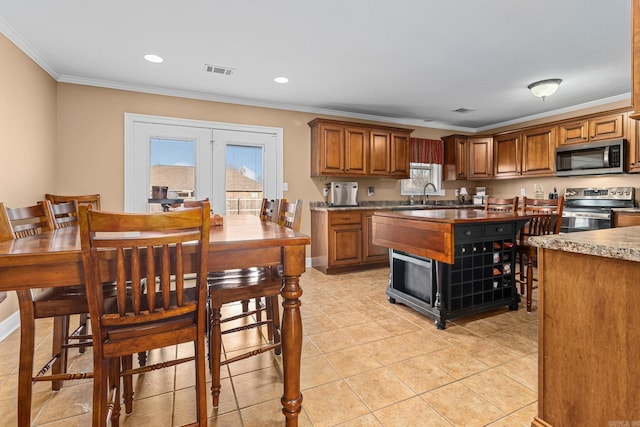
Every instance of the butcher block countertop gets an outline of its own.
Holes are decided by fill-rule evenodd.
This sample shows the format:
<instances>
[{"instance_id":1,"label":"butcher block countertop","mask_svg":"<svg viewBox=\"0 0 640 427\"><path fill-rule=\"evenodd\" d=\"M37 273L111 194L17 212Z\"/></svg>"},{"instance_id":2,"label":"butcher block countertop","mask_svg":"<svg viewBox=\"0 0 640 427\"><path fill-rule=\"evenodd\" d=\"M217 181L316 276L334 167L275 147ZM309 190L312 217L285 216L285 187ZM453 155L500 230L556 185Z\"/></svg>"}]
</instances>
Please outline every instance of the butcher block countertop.
<instances>
[{"instance_id":1,"label":"butcher block countertop","mask_svg":"<svg viewBox=\"0 0 640 427\"><path fill-rule=\"evenodd\" d=\"M588 255L598 256L636 262L640 262L640 226L613 228L590 231L531 237L528 242L537 247L551 249Z\"/></svg>"}]
</instances>

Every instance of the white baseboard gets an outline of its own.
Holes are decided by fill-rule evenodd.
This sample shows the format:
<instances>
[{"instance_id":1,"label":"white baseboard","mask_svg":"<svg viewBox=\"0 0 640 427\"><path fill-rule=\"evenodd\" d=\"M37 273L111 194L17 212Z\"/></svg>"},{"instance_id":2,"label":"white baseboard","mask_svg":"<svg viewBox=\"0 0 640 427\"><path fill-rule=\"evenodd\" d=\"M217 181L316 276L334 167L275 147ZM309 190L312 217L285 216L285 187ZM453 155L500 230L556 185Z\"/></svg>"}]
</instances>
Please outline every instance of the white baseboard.
<instances>
[{"instance_id":1,"label":"white baseboard","mask_svg":"<svg viewBox=\"0 0 640 427\"><path fill-rule=\"evenodd\" d=\"M5 341L3 340L20 327L20 322L19 311L16 311L0 323L0 342Z\"/></svg>"}]
</instances>

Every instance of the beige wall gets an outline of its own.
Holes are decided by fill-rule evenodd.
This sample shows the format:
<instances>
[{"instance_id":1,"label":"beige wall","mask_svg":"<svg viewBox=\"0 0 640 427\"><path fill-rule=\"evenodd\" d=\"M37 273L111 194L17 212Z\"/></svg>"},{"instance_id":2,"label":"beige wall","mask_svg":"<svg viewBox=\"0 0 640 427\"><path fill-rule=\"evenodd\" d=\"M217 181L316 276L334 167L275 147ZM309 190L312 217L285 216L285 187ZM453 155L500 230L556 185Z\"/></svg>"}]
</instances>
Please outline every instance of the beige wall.
<instances>
[{"instance_id":1,"label":"beige wall","mask_svg":"<svg viewBox=\"0 0 640 427\"><path fill-rule=\"evenodd\" d=\"M0 172L0 200L9 206L30 205L43 198L44 193L55 190L56 82L11 42L0 33L0 93L0 153L2 153ZM17 309L17 300L14 292L10 292L7 299L0 306L0 322Z\"/></svg>"},{"instance_id":2,"label":"beige wall","mask_svg":"<svg viewBox=\"0 0 640 427\"><path fill-rule=\"evenodd\" d=\"M307 202L324 200L321 191L328 179L310 177L310 127L306 124L318 115L313 114L213 102L69 84L58 84L58 139L56 184L58 193L68 194L101 193L103 209L123 210L124 204L123 186L124 113L134 113L219 122L265 126L283 128L284 140L284 181L288 183L288 189L283 196L290 199L302 198L305 203L302 232L310 233L310 216ZM386 200L399 198L399 180L362 179L360 200ZM451 132L423 128L415 131L411 136L427 138L438 138ZM373 197L366 197L366 186L374 185L376 189ZM89 159L101 159L97 163Z\"/></svg>"}]
</instances>

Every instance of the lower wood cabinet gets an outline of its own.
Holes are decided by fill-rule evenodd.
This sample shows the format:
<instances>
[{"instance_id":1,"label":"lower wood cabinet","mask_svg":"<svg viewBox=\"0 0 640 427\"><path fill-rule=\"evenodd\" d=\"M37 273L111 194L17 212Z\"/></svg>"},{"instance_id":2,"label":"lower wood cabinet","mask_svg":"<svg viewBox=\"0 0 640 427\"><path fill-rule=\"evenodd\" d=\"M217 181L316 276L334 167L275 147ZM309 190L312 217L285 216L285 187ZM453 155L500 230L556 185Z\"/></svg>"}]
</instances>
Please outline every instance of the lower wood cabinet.
<instances>
[{"instance_id":1,"label":"lower wood cabinet","mask_svg":"<svg viewBox=\"0 0 640 427\"><path fill-rule=\"evenodd\" d=\"M640 212L614 212L613 217L613 227L640 226Z\"/></svg>"},{"instance_id":2,"label":"lower wood cabinet","mask_svg":"<svg viewBox=\"0 0 640 427\"><path fill-rule=\"evenodd\" d=\"M375 210L344 209L346 210L318 211L311 211L311 232L312 242L311 246L312 266L326 274L336 273L388 266L388 248L372 245L372 216Z\"/></svg>"}]
</instances>

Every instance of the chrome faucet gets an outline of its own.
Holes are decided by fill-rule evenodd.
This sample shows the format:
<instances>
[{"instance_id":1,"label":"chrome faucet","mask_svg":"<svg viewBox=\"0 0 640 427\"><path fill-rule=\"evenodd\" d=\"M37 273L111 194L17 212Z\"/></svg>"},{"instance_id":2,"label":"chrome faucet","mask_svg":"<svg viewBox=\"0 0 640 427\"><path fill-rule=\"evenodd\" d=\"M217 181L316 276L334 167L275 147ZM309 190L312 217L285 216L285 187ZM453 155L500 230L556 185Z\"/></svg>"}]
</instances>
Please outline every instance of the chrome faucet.
<instances>
[{"instance_id":1,"label":"chrome faucet","mask_svg":"<svg viewBox=\"0 0 640 427\"><path fill-rule=\"evenodd\" d=\"M426 193L426 191L427 187L431 186L432 187L434 192L438 190L437 189L435 185L433 183L429 182L425 184L425 185L423 188L423 193L422 204L425 205L427 200L428 200L428 196Z\"/></svg>"}]
</instances>

